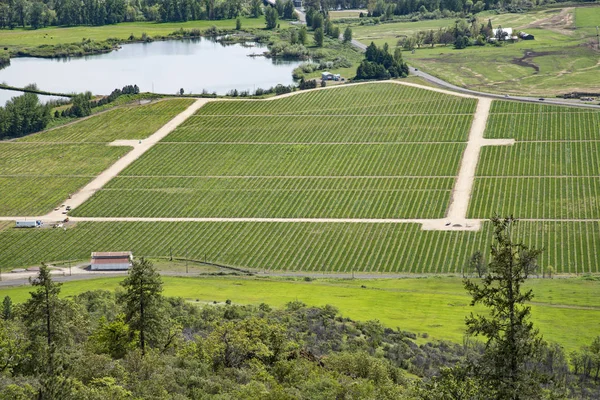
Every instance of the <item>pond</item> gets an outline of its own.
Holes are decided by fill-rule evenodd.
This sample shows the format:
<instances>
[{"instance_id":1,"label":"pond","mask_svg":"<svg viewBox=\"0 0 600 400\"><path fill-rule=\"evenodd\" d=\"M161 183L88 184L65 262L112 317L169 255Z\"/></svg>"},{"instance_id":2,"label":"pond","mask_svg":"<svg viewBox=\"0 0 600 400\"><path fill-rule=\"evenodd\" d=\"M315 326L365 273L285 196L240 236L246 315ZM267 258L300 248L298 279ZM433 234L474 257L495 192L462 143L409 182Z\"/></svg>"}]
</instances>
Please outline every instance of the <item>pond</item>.
<instances>
[{"instance_id":1,"label":"pond","mask_svg":"<svg viewBox=\"0 0 600 400\"><path fill-rule=\"evenodd\" d=\"M89 91L95 94L108 94L116 88L136 84L144 91L159 93L176 94L182 87L186 93L200 93L204 90L224 94L233 89L253 91L257 88L267 88L280 84L288 85L293 83L292 70L302 62L276 60L263 57L251 57L252 54L262 54L266 49L266 45L254 44L243 44L223 45L211 39L197 39L193 40L176 40L145 43L126 44L119 50L104 54L74 58L46 59L27 57L11 59L11 65L0 71L0 81L16 87L23 87L34 82L42 90L51 92L66 93ZM11 95L0 93L0 104L4 104Z\"/></svg>"}]
</instances>

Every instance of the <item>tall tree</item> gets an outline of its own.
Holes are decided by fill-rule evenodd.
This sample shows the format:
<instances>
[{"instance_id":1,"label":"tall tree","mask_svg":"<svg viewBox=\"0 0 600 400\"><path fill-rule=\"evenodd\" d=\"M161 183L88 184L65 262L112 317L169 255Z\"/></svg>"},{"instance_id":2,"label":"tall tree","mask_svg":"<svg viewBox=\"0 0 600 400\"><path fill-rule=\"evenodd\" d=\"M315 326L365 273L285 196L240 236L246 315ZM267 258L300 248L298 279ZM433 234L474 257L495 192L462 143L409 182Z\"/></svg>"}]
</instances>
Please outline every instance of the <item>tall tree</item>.
<instances>
[{"instance_id":1,"label":"tall tree","mask_svg":"<svg viewBox=\"0 0 600 400\"><path fill-rule=\"evenodd\" d=\"M129 272L128 277L120 285L124 287L125 291L121 299L123 301L125 310L125 321L135 330L139 332L139 345L144 355L145 353L148 336L154 334L159 324L160 309L162 301L162 281L160 276L151 262L143 258L139 260L134 260L133 265Z\"/></svg>"},{"instance_id":2,"label":"tall tree","mask_svg":"<svg viewBox=\"0 0 600 400\"><path fill-rule=\"evenodd\" d=\"M352 31L350 27L351 26L347 26L344 32L344 42L347 43L351 42L352 40Z\"/></svg>"},{"instance_id":3,"label":"tall tree","mask_svg":"<svg viewBox=\"0 0 600 400\"><path fill-rule=\"evenodd\" d=\"M266 28L269 29L274 29L277 25L278 14L277 10L273 7L267 7L265 11L265 18Z\"/></svg>"},{"instance_id":4,"label":"tall tree","mask_svg":"<svg viewBox=\"0 0 600 400\"><path fill-rule=\"evenodd\" d=\"M318 47L322 47L323 45L324 37L324 33L322 28L317 28L314 32L314 41L316 46Z\"/></svg>"},{"instance_id":5,"label":"tall tree","mask_svg":"<svg viewBox=\"0 0 600 400\"><path fill-rule=\"evenodd\" d=\"M523 290L522 286L536 263L537 257L541 254L541 250L531 249L522 243L513 240L512 231L517 220L511 217L502 219L495 217L491 220L494 228L494 241L491 247L491 260L488 266L488 271L480 285L468 279L464 282L465 287L472 297L471 305L482 304L489 309L489 315L472 315L466 318L467 332L474 335L481 335L487 339L485 352L474 371L491 398L504 399L514 399L533 398L540 389L539 383L535 381L535 375L531 370L527 370L527 363L533 360L542 345L541 337L530 321L530 307L524 304L533 298L532 290Z\"/></svg>"},{"instance_id":6,"label":"tall tree","mask_svg":"<svg viewBox=\"0 0 600 400\"><path fill-rule=\"evenodd\" d=\"M9 320L13 318L12 304L12 300L9 296L5 296L3 300L2 311L1 318L5 320Z\"/></svg>"}]
</instances>

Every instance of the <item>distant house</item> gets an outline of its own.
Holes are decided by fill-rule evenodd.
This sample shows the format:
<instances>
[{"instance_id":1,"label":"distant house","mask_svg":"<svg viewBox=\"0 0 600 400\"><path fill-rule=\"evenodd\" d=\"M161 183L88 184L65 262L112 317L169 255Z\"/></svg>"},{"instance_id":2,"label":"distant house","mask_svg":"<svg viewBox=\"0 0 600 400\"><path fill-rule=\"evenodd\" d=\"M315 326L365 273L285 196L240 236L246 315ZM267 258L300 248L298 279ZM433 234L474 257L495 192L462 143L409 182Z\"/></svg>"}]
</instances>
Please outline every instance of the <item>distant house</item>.
<instances>
[{"instance_id":1,"label":"distant house","mask_svg":"<svg viewBox=\"0 0 600 400\"><path fill-rule=\"evenodd\" d=\"M529 34L524 32L520 32L519 37L523 40L533 40L535 39L534 35Z\"/></svg>"},{"instance_id":2,"label":"distant house","mask_svg":"<svg viewBox=\"0 0 600 400\"><path fill-rule=\"evenodd\" d=\"M513 29L511 28L504 28L500 27L496 29L493 29L493 37L494 39L503 41L505 40L509 40L513 39Z\"/></svg>"},{"instance_id":3,"label":"distant house","mask_svg":"<svg viewBox=\"0 0 600 400\"><path fill-rule=\"evenodd\" d=\"M339 74L334 74L326 71L322 73L321 78L322 81L330 80L339 81L341 80L341 75Z\"/></svg>"},{"instance_id":4,"label":"distant house","mask_svg":"<svg viewBox=\"0 0 600 400\"><path fill-rule=\"evenodd\" d=\"M90 270L128 270L132 264L133 256L131 252L92 252L91 257Z\"/></svg>"},{"instance_id":5,"label":"distant house","mask_svg":"<svg viewBox=\"0 0 600 400\"><path fill-rule=\"evenodd\" d=\"M302 0L293 0L294 7L299 8L303 7L302 6Z\"/></svg>"}]
</instances>

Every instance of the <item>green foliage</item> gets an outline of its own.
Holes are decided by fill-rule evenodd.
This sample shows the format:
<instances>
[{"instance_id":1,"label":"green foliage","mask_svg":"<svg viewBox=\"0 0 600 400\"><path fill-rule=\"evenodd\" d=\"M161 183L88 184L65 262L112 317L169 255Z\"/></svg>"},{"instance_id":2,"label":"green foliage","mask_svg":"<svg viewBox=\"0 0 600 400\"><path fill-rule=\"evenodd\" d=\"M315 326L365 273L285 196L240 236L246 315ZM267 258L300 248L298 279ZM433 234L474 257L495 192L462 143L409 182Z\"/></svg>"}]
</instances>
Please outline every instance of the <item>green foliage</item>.
<instances>
[{"instance_id":1,"label":"green foliage","mask_svg":"<svg viewBox=\"0 0 600 400\"><path fill-rule=\"evenodd\" d=\"M273 7L266 7L265 12L265 20L266 28L269 29L274 29L277 25L277 21L279 16L277 10Z\"/></svg>"},{"instance_id":2,"label":"green foliage","mask_svg":"<svg viewBox=\"0 0 600 400\"><path fill-rule=\"evenodd\" d=\"M315 46L320 47L324 46L323 45L324 37L323 29L319 27L320 28L316 28L314 32L314 40Z\"/></svg>"},{"instance_id":3,"label":"green foliage","mask_svg":"<svg viewBox=\"0 0 600 400\"><path fill-rule=\"evenodd\" d=\"M10 297L11 296L5 296L3 300L2 307L2 311L0 315L0 318L4 320L11 320L13 317L12 301Z\"/></svg>"},{"instance_id":4,"label":"green foliage","mask_svg":"<svg viewBox=\"0 0 600 400\"><path fill-rule=\"evenodd\" d=\"M23 95L14 97L8 101L4 107L0 107L0 139L6 139L24 136L32 132L36 132L44 129L50 120L50 108L40 103L37 95L33 93L24 93ZM29 89L36 89L35 84L27 87Z\"/></svg>"},{"instance_id":5,"label":"green foliage","mask_svg":"<svg viewBox=\"0 0 600 400\"><path fill-rule=\"evenodd\" d=\"M468 335L481 335L486 338L486 349L481 360L475 363L475 375L482 383L482 389L495 398L531 398L538 395L541 390L537 375L527 366L534 359L542 344L541 337L530 321L531 308L525 304L533 298L532 290L521 291L524 281L537 269L537 259L541 251L533 249L512 239L512 227L517 221L512 218L501 219L496 217L492 219L494 233L494 241L491 247L491 260L489 264L489 271L480 284L465 279L465 287L472 297L472 306L481 303L489 309L489 315L469 316L466 321Z\"/></svg>"},{"instance_id":6,"label":"green foliage","mask_svg":"<svg viewBox=\"0 0 600 400\"><path fill-rule=\"evenodd\" d=\"M343 39L345 43L350 43L352 40L352 30L349 25L348 25L344 31L344 34Z\"/></svg>"},{"instance_id":7,"label":"green foliage","mask_svg":"<svg viewBox=\"0 0 600 400\"><path fill-rule=\"evenodd\" d=\"M298 33L298 42L303 45L305 45L307 41L307 31L306 26L303 25L300 29Z\"/></svg>"},{"instance_id":8,"label":"green foliage","mask_svg":"<svg viewBox=\"0 0 600 400\"><path fill-rule=\"evenodd\" d=\"M101 354L107 354L116 359L120 359L124 357L128 351L134 348L139 339L138 332L133 332L125 321L125 314L119 314L112 322L108 322L104 316L100 317L99 325L97 329L90 335L89 340L92 351Z\"/></svg>"},{"instance_id":9,"label":"green foliage","mask_svg":"<svg viewBox=\"0 0 600 400\"><path fill-rule=\"evenodd\" d=\"M161 302L162 282L160 276L154 268L151 262L143 258L134 261L126 279L121 283L125 290L120 299L123 302L125 311L125 322L133 329L139 332L139 346L143 354L145 354L147 342L156 344L157 340L161 314L160 309ZM126 348L126 344L121 343L118 349L113 350L117 352L124 347ZM126 329L121 323L121 327L120 338Z\"/></svg>"},{"instance_id":10,"label":"green foliage","mask_svg":"<svg viewBox=\"0 0 600 400\"><path fill-rule=\"evenodd\" d=\"M385 79L401 77L406 77L408 74L408 67L397 54L391 55L388 50L387 45L382 49L377 48L372 41L371 44L366 48L365 59L361 63L357 70L356 79Z\"/></svg>"},{"instance_id":11,"label":"green foliage","mask_svg":"<svg viewBox=\"0 0 600 400\"><path fill-rule=\"evenodd\" d=\"M238 31L242 29L242 23L240 18L237 18L236 21L236 30L238 30Z\"/></svg>"}]
</instances>

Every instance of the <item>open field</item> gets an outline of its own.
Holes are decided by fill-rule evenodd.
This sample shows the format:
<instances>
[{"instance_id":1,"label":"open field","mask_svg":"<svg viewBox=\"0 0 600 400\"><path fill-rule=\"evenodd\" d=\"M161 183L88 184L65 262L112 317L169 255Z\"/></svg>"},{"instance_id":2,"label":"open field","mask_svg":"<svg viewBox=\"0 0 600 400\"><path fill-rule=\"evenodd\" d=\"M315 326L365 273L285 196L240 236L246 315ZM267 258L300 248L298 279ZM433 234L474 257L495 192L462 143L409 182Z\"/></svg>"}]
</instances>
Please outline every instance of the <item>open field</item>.
<instances>
[{"instance_id":1,"label":"open field","mask_svg":"<svg viewBox=\"0 0 600 400\"><path fill-rule=\"evenodd\" d=\"M387 218L442 218L446 210L471 122L475 101L393 84L376 84L340 88L301 94L269 102L229 101L208 103L171 134L128 168L89 201L74 211L73 216L170 217ZM373 116L374 112L385 112L385 115ZM428 115L433 110L440 114Z\"/></svg>"},{"instance_id":2,"label":"open field","mask_svg":"<svg viewBox=\"0 0 600 400\"><path fill-rule=\"evenodd\" d=\"M486 137L517 139L517 143L510 147L488 147L483 149L477 171L477 177L469 212L470 217L484 218L494 213L504 215L515 214L522 218L563 219L600 219L600 187L600 113L583 111L571 108L529 104L525 105L513 102L494 101L486 132Z\"/></svg>"},{"instance_id":3,"label":"open field","mask_svg":"<svg viewBox=\"0 0 600 400\"><path fill-rule=\"evenodd\" d=\"M499 47L489 46L482 47L474 46L461 50L455 50L452 45L420 48L413 53L406 51L402 54L410 65L457 85L477 90L493 92L547 96L575 91L600 92L600 82L595 78L600 72L599 51L592 48L596 34L595 27L598 23L599 7L586 7L538 10L524 13L495 15L486 13L478 14L480 24L491 18L493 26L510 27L517 31L523 30L535 36L534 41L524 41ZM379 45L387 43L393 48L401 37L412 35L421 30L436 30L454 25L455 19L352 26L354 37L366 45L372 41Z\"/></svg>"},{"instance_id":4,"label":"open field","mask_svg":"<svg viewBox=\"0 0 600 400\"><path fill-rule=\"evenodd\" d=\"M139 38L144 32L150 36L165 36L179 29L196 29L205 30L215 25L218 29L227 29L234 30L236 25L236 19L230 20L192 21L177 23L165 23L145 22L123 23L112 25L99 26L53 27L43 28L36 30L17 28L10 30L4 29L0 30L0 45L11 47L36 47L42 45L51 45L80 42L85 38L100 41L115 38L123 40L129 38L132 34ZM256 28L265 28L265 22L264 17L256 18L247 18L241 17L243 29ZM287 22L281 21L282 26Z\"/></svg>"},{"instance_id":5,"label":"open field","mask_svg":"<svg viewBox=\"0 0 600 400\"><path fill-rule=\"evenodd\" d=\"M128 147L107 146L106 142L111 142L115 139L141 139L154 132L193 102L187 99L182 99L162 101L147 105L120 108L106 112L67 126L39 133L13 141L0 142L0 199L0 215L13 216L33 216L45 214L83 186L129 151Z\"/></svg>"},{"instance_id":6,"label":"open field","mask_svg":"<svg viewBox=\"0 0 600 400\"><path fill-rule=\"evenodd\" d=\"M485 222L480 231L422 231L419 224L319 222L80 222L67 230L45 229L25 230L6 228L0 232L0 265L4 269L62 260L88 259L91 251L108 251L131 250L137 256L168 256L171 251L174 256L194 259L257 270L321 272L412 273L461 273L469 257L478 249L486 253L491 241L491 227ZM557 273L600 273L600 222L528 222L522 221L515 231L515 236L531 246L546 249L538 261L542 268L552 266Z\"/></svg>"},{"instance_id":7,"label":"open field","mask_svg":"<svg viewBox=\"0 0 600 400\"><path fill-rule=\"evenodd\" d=\"M456 278L353 280L320 279L311 281L258 278L188 278L164 277L164 295L182 297L190 301L210 302L214 301L223 302L228 299L239 304L259 304L263 302L280 308L290 301L299 300L309 305L320 305L331 304L340 309L342 315L358 320L378 319L386 326L429 335L429 340L443 339L461 343L464 332L464 318L470 311L481 312L481 308L468 306L470 299L463 289L461 280ZM527 287L533 288L535 296L532 310L533 320L546 340L559 343L564 347L567 353L591 342L600 328L600 282L577 279L529 280ZM89 290L103 289L114 290L123 278L110 278L65 283L62 287L62 295L67 297ZM14 302L23 302L28 296L29 287L0 289L0 296L10 295Z\"/></svg>"}]
</instances>

